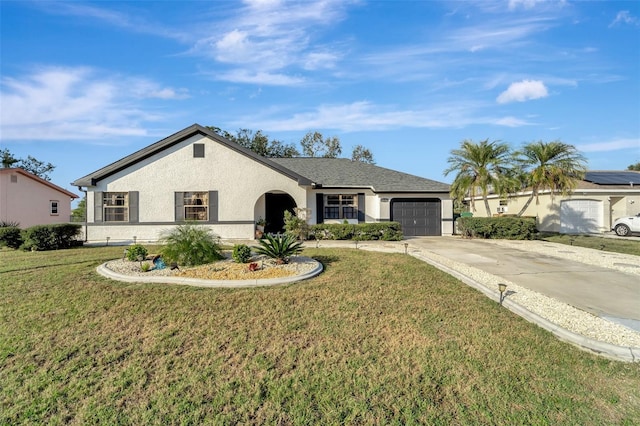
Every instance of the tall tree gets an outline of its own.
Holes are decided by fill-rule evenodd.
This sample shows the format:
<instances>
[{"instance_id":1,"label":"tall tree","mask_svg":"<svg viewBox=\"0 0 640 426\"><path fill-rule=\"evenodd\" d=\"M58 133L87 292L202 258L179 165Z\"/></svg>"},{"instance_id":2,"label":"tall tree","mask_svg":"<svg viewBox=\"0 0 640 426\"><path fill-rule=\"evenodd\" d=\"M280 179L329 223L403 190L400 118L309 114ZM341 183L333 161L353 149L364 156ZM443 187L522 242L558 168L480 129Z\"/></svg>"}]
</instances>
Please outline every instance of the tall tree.
<instances>
[{"instance_id":1,"label":"tall tree","mask_svg":"<svg viewBox=\"0 0 640 426\"><path fill-rule=\"evenodd\" d=\"M357 161L370 164L375 164L372 152L368 149L361 145L356 145L353 150L351 157L352 161Z\"/></svg>"},{"instance_id":2,"label":"tall tree","mask_svg":"<svg viewBox=\"0 0 640 426\"><path fill-rule=\"evenodd\" d=\"M627 169L631 171L640 171L640 162L637 162L637 163L630 165L629 165Z\"/></svg>"},{"instance_id":3,"label":"tall tree","mask_svg":"<svg viewBox=\"0 0 640 426\"><path fill-rule=\"evenodd\" d=\"M478 143L468 140L461 142L460 148L452 150L447 162L451 165L444 172L445 176L456 171L456 176L451 187L451 196L455 199L463 199L466 195L470 196L471 209L475 212L475 196L480 194L484 202L487 216L491 217L491 213L487 197L490 190L497 190L502 193L507 191L508 185L504 184L506 176L509 176L510 166L510 149L507 144L497 141L491 142L487 139Z\"/></svg>"},{"instance_id":4,"label":"tall tree","mask_svg":"<svg viewBox=\"0 0 640 426\"><path fill-rule=\"evenodd\" d=\"M30 155L25 159L16 158L7 148L0 151L0 159L3 168L19 167L50 182L51 179L49 175L55 168L53 164L40 161Z\"/></svg>"},{"instance_id":5,"label":"tall tree","mask_svg":"<svg viewBox=\"0 0 640 426\"><path fill-rule=\"evenodd\" d=\"M335 136L324 138L322 134L318 132L308 132L302 139L300 142L303 151L303 155L307 157L314 157L335 158L339 157L342 152L342 150L339 138Z\"/></svg>"},{"instance_id":6,"label":"tall tree","mask_svg":"<svg viewBox=\"0 0 640 426\"><path fill-rule=\"evenodd\" d=\"M524 174L524 184L531 189L531 194L527 201L518 214L519 217L525 212L534 197L537 204L540 191L551 190L551 197L555 194L567 195L575 188L579 180L583 178L587 168L585 157L572 145L557 141L547 142L539 141L526 144L516 154L516 160Z\"/></svg>"},{"instance_id":7,"label":"tall tree","mask_svg":"<svg viewBox=\"0 0 640 426\"><path fill-rule=\"evenodd\" d=\"M79 201L79 202L76 208L72 210L72 215L71 213L72 221L73 222L81 222L85 221L86 217L86 196Z\"/></svg>"},{"instance_id":8,"label":"tall tree","mask_svg":"<svg viewBox=\"0 0 640 426\"><path fill-rule=\"evenodd\" d=\"M298 151L293 144L286 144L277 140L269 140L269 137L260 130L256 132L249 129L239 129L234 136L229 132L214 126L207 126L207 128L224 137L262 156L272 158L295 157L300 155Z\"/></svg>"}]
</instances>

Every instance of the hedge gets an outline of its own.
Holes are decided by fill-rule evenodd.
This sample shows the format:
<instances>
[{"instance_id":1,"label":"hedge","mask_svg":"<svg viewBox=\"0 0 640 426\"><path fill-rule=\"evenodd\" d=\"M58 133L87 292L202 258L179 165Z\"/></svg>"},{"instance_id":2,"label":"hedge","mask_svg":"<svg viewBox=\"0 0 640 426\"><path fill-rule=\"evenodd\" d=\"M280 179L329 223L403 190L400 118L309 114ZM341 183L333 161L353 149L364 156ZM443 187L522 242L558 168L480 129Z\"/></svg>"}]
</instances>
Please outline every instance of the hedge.
<instances>
[{"instance_id":1,"label":"hedge","mask_svg":"<svg viewBox=\"0 0 640 426\"><path fill-rule=\"evenodd\" d=\"M377 222L373 223L349 224L320 224L312 225L309 235L309 239L322 240L356 240L365 241L372 240L399 241L403 239L400 223L396 222Z\"/></svg>"},{"instance_id":2,"label":"hedge","mask_svg":"<svg viewBox=\"0 0 640 426\"><path fill-rule=\"evenodd\" d=\"M456 222L458 227L458 231L462 236L472 238L499 239L526 240L535 239L537 234L536 223L536 219L532 217L494 217L490 218L476 217L459 217Z\"/></svg>"},{"instance_id":3,"label":"hedge","mask_svg":"<svg viewBox=\"0 0 640 426\"><path fill-rule=\"evenodd\" d=\"M22 233L23 243L21 248L25 250L41 251L50 250L63 249L81 245L82 241L76 240L81 231L81 224L52 224L50 225L38 225L25 229Z\"/></svg>"},{"instance_id":4,"label":"hedge","mask_svg":"<svg viewBox=\"0 0 640 426\"><path fill-rule=\"evenodd\" d=\"M21 234L21 229L16 226L8 226L6 227L0 227L0 247L6 246L10 248L17 249L21 246L23 241Z\"/></svg>"}]
</instances>

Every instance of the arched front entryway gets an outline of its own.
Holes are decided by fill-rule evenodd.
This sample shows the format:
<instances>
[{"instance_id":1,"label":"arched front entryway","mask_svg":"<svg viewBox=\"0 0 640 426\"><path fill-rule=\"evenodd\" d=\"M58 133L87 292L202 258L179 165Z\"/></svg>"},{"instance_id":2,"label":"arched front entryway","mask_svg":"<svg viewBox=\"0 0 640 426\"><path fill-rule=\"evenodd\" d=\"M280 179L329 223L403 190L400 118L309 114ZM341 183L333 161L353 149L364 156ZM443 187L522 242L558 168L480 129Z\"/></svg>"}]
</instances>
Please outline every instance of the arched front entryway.
<instances>
[{"instance_id":1,"label":"arched front entryway","mask_svg":"<svg viewBox=\"0 0 640 426\"><path fill-rule=\"evenodd\" d=\"M266 222L265 231L267 233L280 233L284 232L284 212L287 211L294 213L297 206L295 201L289 194L283 193L265 193L265 218Z\"/></svg>"}]
</instances>

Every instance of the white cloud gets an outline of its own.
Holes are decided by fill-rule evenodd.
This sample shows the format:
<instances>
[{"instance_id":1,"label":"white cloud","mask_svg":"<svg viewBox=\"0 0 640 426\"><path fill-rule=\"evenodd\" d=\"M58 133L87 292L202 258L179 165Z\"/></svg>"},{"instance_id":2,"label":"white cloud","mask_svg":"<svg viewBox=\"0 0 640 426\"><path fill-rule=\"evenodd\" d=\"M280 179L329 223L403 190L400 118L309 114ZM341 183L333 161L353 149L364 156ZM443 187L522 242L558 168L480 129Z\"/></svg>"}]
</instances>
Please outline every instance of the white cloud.
<instances>
[{"instance_id":1,"label":"white cloud","mask_svg":"<svg viewBox=\"0 0 640 426\"><path fill-rule=\"evenodd\" d=\"M252 117L239 117L237 124L242 125L250 120L254 126L269 131L303 131L311 129L332 129L346 132L396 129L400 127L413 128L459 128L476 124L485 124L512 127L517 127L531 124L523 120L512 117L498 117L482 116L477 113L482 105L474 105L468 101L461 103L444 104L428 109L409 109L401 110L391 107L379 106L367 101L359 101L348 104L342 104L322 105L313 110L305 112L294 113L288 118Z\"/></svg>"},{"instance_id":2,"label":"white cloud","mask_svg":"<svg viewBox=\"0 0 640 426\"><path fill-rule=\"evenodd\" d=\"M532 9L533 7L545 0L509 0L508 5L509 10L514 10L520 7L524 8L525 9Z\"/></svg>"},{"instance_id":3,"label":"white cloud","mask_svg":"<svg viewBox=\"0 0 640 426\"><path fill-rule=\"evenodd\" d=\"M245 83L270 86L297 86L305 83L305 79L300 77L294 77L283 74L264 72L254 72L253 70L235 69L235 70L220 73L210 74L214 79L238 83Z\"/></svg>"},{"instance_id":4,"label":"white cloud","mask_svg":"<svg viewBox=\"0 0 640 426\"><path fill-rule=\"evenodd\" d=\"M501 93L497 98L497 102L501 104L513 102L522 102L535 99L543 98L548 96L548 91L543 82L536 80L524 80L520 82L512 83L507 90Z\"/></svg>"},{"instance_id":5,"label":"white cloud","mask_svg":"<svg viewBox=\"0 0 640 426\"><path fill-rule=\"evenodd\" d=\"M610 27L621 25L625 25L640 26L640 18L633 16L630 12L625 10L626 11L619 11L616 16L616 17L613 21L609 26Z\"/></svg>"},{"instance_id":6,"label":"white cloud","mask_svg":"<svg viewBox=\"0 0 640 426\"><path fill-rule=\"evenodd\" d=\"M606 141L584 144L580 144L576 145L577 149L584 152L603 152L627 149L636 149L640 154L640 138L623 138L621 139L617 139Z\"/></svg>"},{"instance_id":7,"label":"white cloud","mask_svg":"<svg viewBox=\"0 0 640 426\"><path fill-rule=\"evenodd\" d=\"M231 71L219 74L218 78L236 82L260 84L273 84L273 75L284 76L288 74L295 74L296 70L312 70L333 68L342 55L335 45L330 47L314 44L314 40L322 31L344 18L344 9L350 2L331 0L311 2L289 2L274 0L252 0L244 2L245 6L239 10L236 16L213 27L216 31L211 35L200 38L191 49L191 53L208 56L221 63L234 67ZM288 80L293 84L299 84L302 79L293 77L279 79L277 84L285 84ZM252 76L238 80L237 76ZM260 77L267 78L263 82Z\"/></svg>"},{"instance_id":8,"label":"white cloud","mask_svg":"<svg viewBox=\"0 0 640 426\"><path fill-rule=\"evenodd\" d=\"M0 82L0 96L2 100L2 108L0 112L0 128L3 140L94 140L117 136L143 136L147 134L143 123L160 120L160 116L146 111L142 102L146 99L178 99L186 96L186 92L160 86L156 83L145 79L116 76L106 76L96 70L87 67L65 68L55 68L51 67L36 71L21 78L4 77Z\"/></svg>"}]
</instances>

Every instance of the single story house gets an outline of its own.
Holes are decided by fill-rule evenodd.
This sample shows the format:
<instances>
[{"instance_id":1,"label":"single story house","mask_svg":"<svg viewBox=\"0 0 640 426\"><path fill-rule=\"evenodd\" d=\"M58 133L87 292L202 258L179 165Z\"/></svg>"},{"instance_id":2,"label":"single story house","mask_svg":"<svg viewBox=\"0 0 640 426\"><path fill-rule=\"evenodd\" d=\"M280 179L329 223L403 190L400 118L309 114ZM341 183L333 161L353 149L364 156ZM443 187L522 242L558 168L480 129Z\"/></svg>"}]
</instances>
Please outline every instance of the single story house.
<instances>
[{"instance_id":1,"label":"single story house","mask_svg":"<svg viewBox=\"0 0 640 426\"><path fill-rule=\"evenodd\" d=\"M618 217L640 214L640 171L588 171L569 196L553 195L548 191L540 192L537 204L534 198L523 215L536 217L539 231L571 234L595 234L609 232L612 224ZM515 215L521 210L532 192L526 190L503 199L495 194L489 196L489 203L492 215ZM474 216L483 217L487 215L482 201L479 197L475 199L476 209Z\"/></svg>"},{"instance_id":2,"label":"single story house","mask_svg":"<svg viewBox=\"0 0 640 426\"><path fill-rule=\"evenodd\" d=\"M0 168L0 222L19 223L20 228L26 228L36 225L63 223L69 223L71 215L71 201L79 196L20 168Z\"/></svg>"},{"instance_id":3,"label":"single story house","mask_svg":"<svg viewBox=\"0 0 640 426\"><path fill-rule=\"evenodd\" d=\"M87 194L87 220L84 237L89 241L104 241L109 237L111 241L156 241L164 231L186 221L193 221L211 228L214 233L225 239L254 239L256 222L262 219L267 221L266 232L282 231L284 210L303 209L310 224L347 221L351 223L397 221L402 224L405 235L450 235L453 230L453 212L447 184L347 159L309 158L265 158L199 125L195 124L71 183Z\"/></svg>"}]
</instances>

